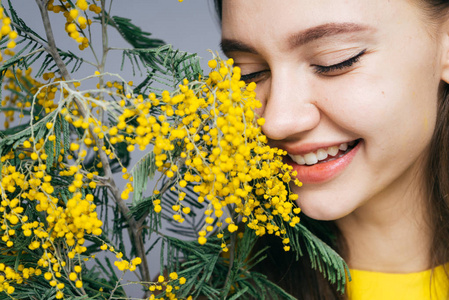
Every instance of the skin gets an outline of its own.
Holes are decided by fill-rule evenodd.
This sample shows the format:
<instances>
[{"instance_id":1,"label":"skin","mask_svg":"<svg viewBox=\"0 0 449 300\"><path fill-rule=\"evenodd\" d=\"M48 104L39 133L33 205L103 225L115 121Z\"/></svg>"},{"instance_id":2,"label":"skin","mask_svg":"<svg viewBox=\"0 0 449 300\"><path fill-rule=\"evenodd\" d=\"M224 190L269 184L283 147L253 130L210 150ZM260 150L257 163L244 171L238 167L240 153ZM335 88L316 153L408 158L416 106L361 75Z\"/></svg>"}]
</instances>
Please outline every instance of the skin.
<instances>
[{"instance_id":1,"label":"skin","mask_svg":"<svg viewBox=\"0 0 449 300\"><path fill-rule=\"evenodd\" d=\"M349 246L348 264L351 268L376 271L405 273L429 269L430 232L426 219L426 196L422 175L429 144L435 127L438 93L442 80L447 82L449 78L448 55L449 49L447 21L431 28L420 10L408 0L383 0L284 0L281 6L277 1L263 0L224 0L223 5L222 35L224 52L242 69L242 75L258 73L250 79L258 84L256 91L263 106L259 112L266 120L263 130L273 145L294 154L322 147L360 139L360 147L352 160L341 172L324 181L305 184L299 188L291 186L299 196L298 204L308 216L321 220L335 220ZM361 53L360 58L348 66L322 73L317 73L321 66L329 66L347 61ZM304 32L326 25L326 34L305 36ZM300 35L302 43L292 44Z\"/></svg>"}]
</instances>

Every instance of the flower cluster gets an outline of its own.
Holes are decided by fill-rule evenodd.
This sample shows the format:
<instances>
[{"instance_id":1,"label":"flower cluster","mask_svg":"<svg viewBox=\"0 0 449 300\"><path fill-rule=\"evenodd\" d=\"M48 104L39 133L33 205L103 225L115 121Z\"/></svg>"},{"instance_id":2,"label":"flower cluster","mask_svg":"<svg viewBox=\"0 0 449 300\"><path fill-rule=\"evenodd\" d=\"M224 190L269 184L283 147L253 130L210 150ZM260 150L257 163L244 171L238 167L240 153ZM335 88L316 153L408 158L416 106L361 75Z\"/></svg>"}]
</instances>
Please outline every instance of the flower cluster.
<instances>
[{"instance_id":1,"label":"flower cluster","mask_svg":"<svg viewBox=\"0 0 449 300\"><path fill-rule=\"evenodd\" d=\"M47 166L44 162L48 157L43 146L43 140L34 143L32 139L24 141L22 150L18 154L18 158L24 161L18 167L11 164L15 154L11 152L1 158L3 164L1 186L2 198L0 210L1 214L0 219L2 240L7 246L5 252L13 254L15 241L22 242L26 240L29 250L41 255L36 267L39 272L32 272L28 269L28 276L36 275L40 272L44 272L44 278L49 281L50 285L62 290L65 285L58 279L71 272L81 273L81 265L71 265L65 263L74 259L79 260L86 249L85 244L85 234L99 236L102 232L102 222L98 218L93 201L93 195L89 194L84 195L79 191L68 196L63 194L52 177L46 173ZM67 179L74 178L75 185L79 178L78 167L71 167L64 171ZM26 212L30 210L32 206L39 213L40 223L35 218L29 218ZM78 288L82 287L81 277L76 284ZM63 295L61 291L56 297L60 299ZM20 284L20 277L16 277L16 282ZM39 162L36 166L35 161Z\"/></svg>"},{"instance_id":2,"label":"flower cluster","mask_svg":"<svg viewBox=\"0 0 449 300\"><path fill-rule=\"evenodd\" d=\"M80 0L76 1L75 7L72 7L72 4L68 2L64 5L54 5L54 0L50 0L47 6L47 10L57 13L62 12L66 19L65 29L69 36L79 44L79 49L83 50L89 46L89 40L83 30L92 24L92 20L88 16L86 12L88 10L92 11L95 14L100 14L102 10L100 6L99 6L94 3L90 4L85 0ZM62 0L62 2L66 2L66 0Z\"/></svg>"},{"instance_id":3,"label":"flower cluster","mask_svg":"<svg viewBox=\"0 0 449 300\"><path fill-rule=\"evenodd\" d=\"M127 271L127 270L131 271L135 271L137 266L141 264L142 261L140 257L137 257L130 261L124 260L123 257L123 253L121 252L115 252L115 249L111 246L106 245L108 244L103 244L101 247L102 250L106 250L109 249L109 251L114 252L119 260L115 261L114 264L120 271Z\"/></svg>"},{"instance_id":4,"label":"flower cluster","mask_svg":"<svg viewBox=\"0 0 449 300\"><path fill-rule=\"evenodd\" d=\"M165 291L167 298L171 300L177 300L176 291L180 289L180 287L186 283L186 278L177 276L179 275L175 272L171 272L167 277L159 274L157 283L150 284L149 290L153 292L156 291L160 292L161 291ZM149 298L150 300L156 299L153 293ZM185 299L190 300L193 298L190 296Z\"/></svg>"},{"instance_id":5,"label":"flower cluster","mask_svg":"<svg viewBox=\"0 0 449 300\"><path fill-rule=\"evenodd\" d=\"M56 296L57 300L63 298L64 283L60 281L62 277L68 277L77 288L82 288L83 284L81 275L82 267L82 261L89 258L81 259L86 251L85 240L86 235L99 237L102 233L102 222L98 217L93 195L83 193L89 188L95 188L95 181L91 181L98 173L85 173L81 165L70 166L65 163L68 155L64 156L64 148L60 145L58 159L50 166L45 165L49 157L45 150L43 138L35 142L33 138L29 138L20 145L20 151L11 152L1 158L2 167L1 172L1 194L0 219L2 240L7 247L1 254L14 255L14 246L16 241L23 242L24 238L28 245L28 249L41 256L36 265L19 268L19 272L14 271L14 267L0 265L0 278L1 290L11 294L15 291L11 283L21 284L28 277L43 275L50 285L58 289ZM114 252L119 260L114 263L120 271L134 271L142 260L138 257L129 262L123 259L123 254L115 251L113 247L104 244L99 249ZM59 168L59 177L56 181L47 172L47 168L55 168L57 164ZM40 223L26 214L32 206L39 213ZM61 180L65 180L70 183L67 192L57 187ZM49 121L46 126L49 130L59 130ZM21 162L18 166L12 164L17 155ZM54 142L54 135L49 135L47 142ZM77 148L73 142L70 149Z\"/></svg>"},{"instance_id":6,"label":"flower cluster","mask_svg":"<svg viewBox=\"0 0 449 300\"><path fill-rule=\"evenodd\" d=\"M16 47L16 41L18 34L16 31L12 30L11 25L11 19L4 13L4 9L1 5L1 0L0 2L0 39L4 38L2 37L7 37L8 41L6 47L6 48L2 54L0 51L0 62L3 61L3 54L10 55L14 55L14 52L11 50Z\"/></svg>"},{"instance_id":7,"label":"flower cluster","mask_svg":"<svg viewBox=\"0 0 449 300\"><path fill-rule=\"evenodd\" d=\"M118 118L118 124L109 130L109 134L127 142L129 151L133 151L136 145L142 151L149 145L154 145L155 163L159 171L178 183L179 194L178 203L172 207L174 220L182 223L186 215L190 213L190 208L182 203L186 193L181 190L189 184L195 185L194 190L199 194L198 202L208 201L204 228L199 232L198 243L205 244L208 232L214 231L213 223L220 231L218 236L223 237L223 229L226 225L228 232L237 231L235 212L259 235L269 234L284 235L286 231L274 222L274 216L278 215L293 227L299 222L299 208L295 207L294 201L298 196L289 193L288 186L290 180L300 186L298 179L292 179L291 167L281 161L285 151L269 147L260 127L264 122L264 118L258 118L254 112L261 104L255 98L255 82L247 85L240 78L240 69L233 66L233 60L224 61L216 59L210 61L209 65L212 69L207 80L189 82L185 80L173 94L165 90L159 99L155 94L150 94L148 102L141 96L131 97L126 106L123 100L124 111ZM162 209L161 200L157 198L154 202L154 210L159 213ZM122 199L127 199L133 187L129 184L122 194ZM188 170L182 175L177 171L183 166ZM182 151L178 158L172 154L176 151ZM223 241L223 250L227 251L227 244Z\"/></svg>"},{"instance_id":8,"label":"flower cluster","mask_svg":"<svg viewBox=\"0 0 449 300\"><path fill-rule=\"evenodd\" d=\"M12 284L20 284L32 276L38 276L42 274L42 270L33 268L34 267L25 268L23 264L18 265L17 272L14 267L7 266L3 263L0 263L0 271L3 275L0 275L0 292L5 292L8 294L14 294L15 288Z\"/></svg>"}]
</instances>

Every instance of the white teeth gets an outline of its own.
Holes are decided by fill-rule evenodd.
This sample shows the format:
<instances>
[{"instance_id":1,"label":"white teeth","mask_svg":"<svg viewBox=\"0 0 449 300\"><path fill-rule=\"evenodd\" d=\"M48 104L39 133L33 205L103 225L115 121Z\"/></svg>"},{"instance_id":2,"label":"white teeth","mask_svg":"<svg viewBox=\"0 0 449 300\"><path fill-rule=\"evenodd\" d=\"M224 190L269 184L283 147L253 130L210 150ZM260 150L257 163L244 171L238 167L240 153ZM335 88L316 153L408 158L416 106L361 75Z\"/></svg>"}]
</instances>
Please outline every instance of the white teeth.
<instances>
[{"instance_id":1,"label":"white teeth","mask_svg":"<svg viewBox=\"0 0 449 300\"><path fill-rule=\"evenodd\" d=\"M346 143L344 143L339 146L339 150L346 151L348 148L348 144Z\"/></svg>"},{"instance_id":2,"label":"white teeth","mask_svg":"<svg viewBox=\"0 0 449 300\"><path fill-rule=\"evenodd\" d=\"M317 152L317 159L319 160L323 160L327 158L328 157L328 153L327 151L323 149L319 149Z\"/></svg>"},{"instance_id":3,"label":"white teeth","mask_svg":"<svg viewBox=\"0 0 449 300\"><path fill-rule=\"evenodd\" d=\"M332 146L334 147L329 147L327 150L327 152L330 154L328 155L334 156L338 153L339 149L339 147L337 146Z\"/></svg>"},{"instance_id":4,"label":"white teeth","mask_svg":"<svg viewBox=\"0 0 449 300\"><path fill-rule=\"evenodd\" d=\"M306 162L305 161L303 156L299 155L289 155L294 162L300 165L305 165Z\"/></svg>"},{"instance_id":5,"label":"white teeth","mask_svg":"<svg viewBox=\"0 0 449 300\"><path fill-rule=\"evenodd\" d=\"M304 155L305 163L308 165L312 165L317 163L318 161L318 159L315 153L311 152L313 153L309 153Z\"/></svg>"},{"instance_id":6,"label":"white teeth","mask_svg":"<svg viewBox=\"0 0 449 300\"><path fill-rule=\"evenodd\" d=\"M339 153L340 149L341 151L345 151L349 148L347 147L353 146L356 142L357 141L352 141L347 143L343 143L338 146L333 146L326 149L319 149L315 152L311 152L304 155L289 155L293 161L299 165L311 165L315 164L319 161L320 161L324 160L328 158L328 156L335 156Z\"/></svg>"}]
</instances>

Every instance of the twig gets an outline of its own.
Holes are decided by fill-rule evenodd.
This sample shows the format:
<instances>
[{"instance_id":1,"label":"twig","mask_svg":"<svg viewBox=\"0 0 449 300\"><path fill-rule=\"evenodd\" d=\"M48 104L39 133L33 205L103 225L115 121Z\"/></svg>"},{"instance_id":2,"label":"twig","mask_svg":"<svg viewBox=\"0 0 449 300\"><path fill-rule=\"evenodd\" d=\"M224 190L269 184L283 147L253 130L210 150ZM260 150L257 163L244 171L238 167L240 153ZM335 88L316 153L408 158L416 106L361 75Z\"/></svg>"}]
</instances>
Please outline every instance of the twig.
<instances>
[{"instance_id":1,"label":"twig","mask_svg":"<svg viewBox=\"0 0 449 300\"><path fill-rule=\"evenodd\" d=\"M123 278L125 274L125 272L123 272L121 278L117 281L115 286L113 290L111 291L110 296L108 299L109 299L109 300L114 298L112 298L113 296L113 295L118 287L119 287L119 284Z\"/></svg>"},{"instance_id":2,"label":"twig","mask_svg":"<svg viewBox=\"0 0 449 300\"><path fill-rule=\"evenodd\" d=\"M31 53L36 54L33 52L38 52L45 51L49 53L49 47L45 42L41 40L41 38L28 31L16 23L12 21L11 22L11 23L13 26L21 31L30 38L30 39L39 44L44 48L42 49L38 49L26 55L27 56L31 54ZM90 61L83 59L82 62L89 64L96 67L97 65L94 63Z\"/></svg>"},{"instance_id":3,"label":"twig","mask_svg":"<svg viewBox=\"0 0 449 300\"><path fill-rule=\"evenodd\" d=\"M46 44L37 36L29 32L22 27L18 24L13 21L11 21L11 25L16 28L23 32L25 34L31 39L42 46L47 52L47 44Z\"/></svg>"}]
</instances>

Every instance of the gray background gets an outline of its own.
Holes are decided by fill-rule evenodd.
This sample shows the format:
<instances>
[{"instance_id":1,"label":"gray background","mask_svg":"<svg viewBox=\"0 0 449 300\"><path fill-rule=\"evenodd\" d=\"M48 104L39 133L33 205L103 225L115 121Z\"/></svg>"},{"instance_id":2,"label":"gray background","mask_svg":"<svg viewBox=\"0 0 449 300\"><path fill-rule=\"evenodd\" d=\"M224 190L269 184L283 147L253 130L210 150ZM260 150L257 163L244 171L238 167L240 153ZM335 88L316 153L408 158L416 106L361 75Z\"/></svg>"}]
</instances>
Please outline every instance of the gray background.
<instances>
[{"instance_id":1,"label":"gray background","mask_svg":"<svg viewBox=\"0 0 449 300\"><path fill-rule=\"evenodd\" d=\"M176 0L114 0L112 4L111 15L119 16L132 19L133 23L145 31L153 33L152 37L159 38L178 49L198 54L204 58L203 66L207 66L207 61L211 56L207 49L218 50L220 35L219 23L214 11L212 0L185 0L181 3ZM38 8L34 0L11 0L18 13L32 29L41 35L45 35ZM56 14L51 12L50 16L53 24L53 29L58 47L79 53L76 42L69 38L64 30L65 19L62 13ZM110 38L109 43L111 47L130 47L118 34L110 27L109 32ZM121 56L114 57L113 54L109 54L107 63L111 71L119 69ZM100 50L100 38L99 34L93 41L95 47ZM89 75L95 70L86 65L82 67ZM86 49L82 53L83 57L90 57L90 50ZM94 32L100 33L98 26ZM129 78L125 72L120 73ZM7 2L3 0L3 4L7 6ZM80 76L85 75L81 72Z\"/></svg>"},{"instance_id":2,"label":"gray background","mask_svg":"<svg viewBox=\"0 0 449 300\"><path fill-rule=\"evenodd\" d=\"M193 53L198 53L202 58L203 70L208 71L207 62L212 56L207 50L219 51L220 32L218 19L215 15L212 0L185 0L181 3L176 0L114 0L111 15L132 19L133 23L145 31L153 33L152 37L161 39L175 48ZM50 13L57 45L61 49L71 51L93 61L93 57L89 49L79 51L76 42L69 38L64 30L65 19L62 14ZM11 0L20 17L26 21L27 25L41 35L45 36L44 30L37 5L34 0ZM124 70L120 71L121 54L111 52L108 56L106 71L119 74L126 80L133 80L137 83L141 77L138 72L134 78L130 66L125 66ZM130 47L118 34L113 28L109 28L109 46L126 48ZM159 255L158 250L154 249L153 253L149 258L152 276L159 274ZM79 79L92 74L96 69L85 63L78 72L72 75L74 79ZM126 288L130 297L142 297L141 289L135 285L131 285ZM94 46L100 53L100 31L98 24L94 30L97 34L93 40ZM131 166L137 161L142 154L137 151L131 162ZM125 185L119 174L116 178L120 186ZM129 273L125 278L125 282L129 280L137 280ZM1 127L3 128L3 117L0 116ZM7 1L3 1L3 5L7 5ZM37 71L38 65L33 68Z\"/></svg>"}]
</instances>

